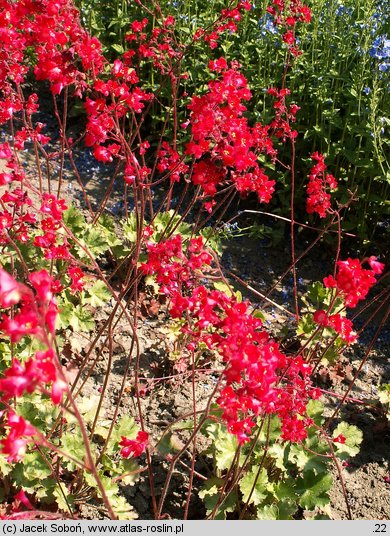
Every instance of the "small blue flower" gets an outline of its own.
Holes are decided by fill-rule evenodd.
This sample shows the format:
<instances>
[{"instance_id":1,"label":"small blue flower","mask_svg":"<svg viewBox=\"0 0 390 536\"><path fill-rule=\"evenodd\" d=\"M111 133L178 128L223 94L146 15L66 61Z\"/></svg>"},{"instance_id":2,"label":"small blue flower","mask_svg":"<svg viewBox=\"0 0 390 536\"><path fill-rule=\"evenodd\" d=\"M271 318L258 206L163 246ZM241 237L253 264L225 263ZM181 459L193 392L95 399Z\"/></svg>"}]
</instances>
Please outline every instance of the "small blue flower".
<instances>
[{"instance_id":1,"label":"small blue flower","mask_svg":"<svg viewBox=\"0 0 390 536\"><path fill-rule=\"evenodd\" d=\"M283 287L281 291L281 294L284 300L287 300L288 299L290 294L289 290L284 287Z\"/></svg>"},{"instance_id":2,"label":"small blue flower","mask_svg":"<svg viewBox=\"0 0 390 536\"><path fill-rule=\"evenodd\" d=\"M390 57L390 39L387 38L387 35L382 35L373 40L371 48L369 50L369 55L376 59L386 59Z\"/></svg>"},{"instance_id":3,"label":"small blue flower","mask_svg":"<svg viewBox=\"0 0 390 536\"><path fill-rule=\"evenodd\" d=\"M259 20L259 24L261 31L261 33L264 37L268 34L278 34L278 30L277 28L274 24L271 16L268 12Z\"/></svg>"},{"instance_id":4,"label":"small blue flower","mask_svg":"<svg viewBox=\"0 0 390 536\"><path fill-rule=\"evenodd\" d=\"M336 10L336 12L335 12L337 16L345 16L345 15L349 16L352 14L353 10L352 8L348 8L343 5L339 5Z\"/></svg>"},{"instance_id":5,"label":"small blue flower","mask_svg":"<svg viewBox=\"0 0 390 536\"><path fill-rule=\"evenodd\" d=\"M363 89L363 93L366 95L369 95L371 91L370 87L366 87Z\"/></svg>"}]
</instances>

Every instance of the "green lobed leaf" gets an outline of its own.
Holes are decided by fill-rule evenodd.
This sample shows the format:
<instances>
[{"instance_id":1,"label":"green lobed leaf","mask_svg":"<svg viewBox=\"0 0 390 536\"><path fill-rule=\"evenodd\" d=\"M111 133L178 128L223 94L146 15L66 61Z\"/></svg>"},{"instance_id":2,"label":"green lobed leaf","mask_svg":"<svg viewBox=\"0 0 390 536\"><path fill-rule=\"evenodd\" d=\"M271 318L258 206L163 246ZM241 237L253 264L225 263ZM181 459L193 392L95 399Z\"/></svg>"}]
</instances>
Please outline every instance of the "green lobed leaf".
<instances>
[{"instance_id":1,"label":"green lobed leaf","mask_svg":"<svg viewBox=\"0 0 390 536\"><path fill-rule=\"evenodd\" d=\"M25 455L22 463L17 464L18 469L20 469L22 473L18 473L21 480L24 480L30 483L39 482L52 475L51 469L48 464L43 457L38 451L33 451Z\"/></svg>"},{"instance_id":2,"label":"green lobed leaf","mask_svg":"<svg viewBox=\"0 0 390 536\"><path fill-rule=\"evenodd\" d=\"M346 438L345 444L339 443L334 443L334 447L336 452L337 457L344 459L355 456L359 453L360 449L360 445L363 439L363 434L361 430L354 425L351 425L345 422L341 422L336 428L332 434L334 438L335 438L341 434Z\"/></svg>"},{"instance_id":3,"label":"green lobed leaf","mask_svg":"<svg viewBox=\"0 0 390 536\"><path fill-rule=\"evenodd\" d=\"M133 520L138 518L137 514L132 507L123 496L119 495L114 495L110 497L110 503L119 521L120 520Z\"/></svg>"},{"instance_id":4,"label":"green lobed leaf","mask_svg":"<svg viewBox=\"0 0 390 536\"><path fill-rule=\"evenodd\" d=\"M51 401L48 397L44 397L39 393L34 393L32 394L25 394L22 398L18 399L17 406L17 413L19 414L27 420L34 426L43 431L44 431L51 427L60 412L59 408L53 405Z\"/></svg>"},{"instance_id":5,"label":"green lobed leaf","mask_svg":"<svg viewBox=\"0 0 390 536\"><path fill-rule=\"evenodd\" d=\"M215 519L220 520L226 519L226 513L234 511L237 504L237 494L235 490L231 491L227 497L223 497L223 502L217 508L217 504L221 502L220 494L223 488L224 480L213 476L212 478L208 479L199 493L199 497L203 500L209 515L216 508Z\"/></svg>"},{"instance_id":6,"label":"green lobed leaf","mask_svg":"<svg viewBox=\"0 0 390 536\"><path fill-rule=\"evenodd\" d=\"M121 437L123 436L129 439L134 439L136 436L140 428L135 422L133 418L124 414L118 421L114 427L113 432L111 436L111 441L114 443L118 443L121 441Z\"/></svg>"},{"instance_id":7,"label":"green lobed leaf","mask_svg":"<svg viewBox=\"0 0 390 536\"><path fill-rule=\"evenodd\" d=\"M5 476L6 476L12 471L13 467L10 463L7 462L6 457L2 454L0 454L0 475Z\"/></svg>"},{"instance_id":8,"label":"green lobed leaf","mask_svg":"<svg viewBox=\"0 0 390 536\"><path fill-rule=\"evenodd\" d=\"M296 465L299 470L305 472L310 471L314 471L315 474L323 473L327 471L327 459L322 456L318 456L309 452L310 451L305 450L303 445L299 444L292 444L289 456L289 460ZM315 449L319 447L317 440L314 445L310 445Z\"/></svg>"},{"instance_id":9,"label":"green lobed leaf","mask_svg":"<svg viewBox=\"0 0 390 536\"><path fill-rule=\"evenodd\" d=\"M274 520L278 519L278 515L279 513L278 509L276 505L266 505L259 508L257 508L257 512L256 519L259 520Z\"/></svg>"},{"instance_id":10,"label":"green lobed leaf","mask_svg":"<svg viewBox=\"0 0 390 536\"><path fill-rule=\"evenodd\" d=\"M139 467L138 463L134 459L130 458L128 459L122 458L116 465L115 473L121 476L120 481L123 484L127 486L134 485L139 479L139 472L138 474Z\"/></svg>"},{"instance_id":11,"label":"green lobed leaf","mask_svg":"<svg viewBox=\"0 0 390 536\"><path fill-rule=\"evenodd\" d=\"M258 441L263 444L266 443L273 442L280 438L281 432L281 423L279 417L275 415L267 417L267 420L262 427L259 436ZM262 417L258 419L258 425L261 426L261 421Z\"/></svg>"},{"instance_id":12,"label":"green lobed leaf","mask_svg":"<svg viewBox=\"0 0 390 536\"><path fill-rule=\"evenodd\" d=\"M53 496L57 504L59 509L64 512L69 512L69 510L73 511L76 503L76 497L72 494L70 494L66 487L63 484L61 488L57 485L53 491Z\"/></svg>"},{"instance_id":13,"label":"green lobed leaf","mask_svg":"<svg viewBox=\"0 0 390 536\"><path fill-rule=\"evenodd\" d=\"M81 212L75 207L72 204L67 210L63 212L63 221L66 227L70 229L75 236L78 236L83 230L86 224L85 218Z\"/></svg>"},{"instance_id":14,"label":"green lobed leaf","mask_svg":"<svg viewBox=\"0 0 390 536\"><path fill-rule=\"evenodd\" d=\"M264 467L259 471L255 465L250 471L247 471L243 478L240 480L239 485L241 491L243 495L243 502L256 505L260 505L267 497L267 493L268 477L267 472Z\"/></svg>"},{"instance_id":15,"label":"green lobed leaf","mask_svg":"<svg viewBox=\"0 0 390 536\"><path fill-rule=\"evenodd\" d=\"M390 384L383 384L377 386L379 400L382 405L387 406L390 404Z\"/></svg>"},{"instance_id":16,"label":"green lobed leaf","mask_svg":"<svg viewBox=\"0 0 390 536\"><path fill-rule=\"evenodd\" d=\"M268 453L271 458L273 458L276 467L285 473L287 472L287 468L289 457L290 444L286 443L281 444L277 443L271 444L268 449Z\"/></svg>"},{"instance_id":17,"label":"green lobed leaf","mask_svg":"<svg viewBox=\"0 0 390 536\"><path fill-rule=\"evenodd\" d=\"M282 501L281 501L277 504L277 508L278 512L277 517L278 520L289 520L294 519L293 517L296 512L297 512L298 508L296 503L287 499Z\"/></svg>"},{"instance_id":18,"label":"green lobed leaf","mask_svg":"<svg viewBox=\"0 0 390 536\"><path fill-rule=\"evenodd\" d=\"M111 292L103 281L98 280L87 290L88 296L84 300L85 302L90 304L93 307L99 307L104 305L108 302L111 297Z\"/></svg>"},{"instance_id":19,"label":"green lobed leaf","mask_svg":"<svg viewBox=\"0 0 390 536\"><path fill-rule=\"evenodd\" d=\"M72 328L74 332L89 332L93 330L95 326L95 322L91 312L81 305L73 306L72 312L69 316L69 324Z\"/></svg>"},{"instance_id":20,"label":"green lobed leaf","mask_svg":"<svg viewBox=\"0 0 390 536\"><path fill-rule=\"evenodd\" d=\"M131 242L131 243L135 243L137 238L137 219L135 213L131 213L127 219L123 224L123 230L125 238Z\"/></svg>"},{"instance_id":21,"label":"green lobed leaf","mask_svg":"<svg viewBox=\"0 0 390 536\"><path fill-rule=\"evenodd\" d=\"M317 327L315 323L311 314L304 314L306 315L302 315L299 321L296 332L297 336L304 335L311 335Z\"/></svg>"},{"instance_id":22,"label":"green lobed leaf","mask_svg":"<svg viewBox=\"0 0 390 536\"><path fill-rule=\"evenodd\" d=\"M80 257L86 260L86 263L90 258L87 252L82 248L84 248L90 253L93 258L97 257L109 250L110 245L106 235L97 227L87 224L82 238L79 241L81 246L84 247L77 246L77 250Z\"/></svg>"},{"instance_id":23,"label":"green lobed leaf","mask_svg":"<svg viewBox=\"0 0 390 536\"><path fill-rule=\"evenodd\" d=\"M312 420L313 418L314 423L320 426L324 421L323 412L324 414L324 406L320 400L313 400L313 399L308 402L306 409L307 410L307 414Z\"/></svg>"},{"instance_id":24,"label":"green lobed leaf","mask_svg":"<svg viewBox=\"0 0 390 536\"><path fill-rule=\"evenodd\" d=\"M66 432L61 437L61 449L65 454L69 454L73 458L83 463L86 453L85 446L83 438L80 430L77 428ZM72 461L67 459L63 462L67 465L69 469L76 469L76 464Z\"/></svg>"},{"instance_id":25,"label":"green lobed leaf","mask_svg":"<svg viewBox=\"0 0 390 536\"><path fill-rule=\"evenodd\" d=\"M295 503L298 497L298 496L295 490L296 486L296 479L289 476L283 480L274 485L273 490L273 495L277 498L280 503L286 500Z\"/></svg>"},{"instance_id":26,"label":"green lobed leaf","mask_svg":"<svg viewBox=\"0 0 390 536\"><path fill-rule=\"evenodd\" d=\"M299 499L299 503L303 509L311 510L317 507L321 507L326 506L329 502L329 497L328 493L332 485L332 475L325 473L316 474L314 470L304 472L303 478L297 479L296 491L300 495Z\"/></svg>"},{"instance_id":27,"label":"green lobed leaf","mask_svg":"<svg viewBox=\"0 0 390 536\"><path fill-rule=\"evenodd\" d=\"M229 468L235 458L239 445L237 438L228 432L225 426L217 423L211 423L206 427L207 435L213 439L213 443L212 448L215 454L216 465L219 470L224 470ZM240 459L241 461L242 455L241 454Z\"/></svg>"}]
</instances>

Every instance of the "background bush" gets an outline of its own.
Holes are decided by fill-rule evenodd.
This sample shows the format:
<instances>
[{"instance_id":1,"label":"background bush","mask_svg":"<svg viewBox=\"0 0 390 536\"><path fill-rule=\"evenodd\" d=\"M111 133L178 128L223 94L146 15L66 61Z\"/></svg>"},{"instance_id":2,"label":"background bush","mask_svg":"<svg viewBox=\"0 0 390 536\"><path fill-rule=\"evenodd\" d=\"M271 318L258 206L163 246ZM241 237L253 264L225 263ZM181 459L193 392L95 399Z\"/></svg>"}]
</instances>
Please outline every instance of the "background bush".
<instances>
[{"instance_id":1,"label":"background bush","mask_svg":"<svg viewBox=\"0 0 390 536\"><path fill-rule=\"evenodd\" d=\"M356 192L356 200L345 215L343 229L355 231L363 242L389 233L387 216L389 212L388 192L390 183L389 152L389 119L386 114L389 107L389 62L390 55L389 24L390 2L386 0L315 0L308 3L312 11L312 22L299 30L300 46L303 51L289 77L289 88L301 109L297 116L297 129L300 135L297 141L297 153L308 157L298 165L298 191L303 193L310 164L309 154L315 150L325 153L330 170L340 180L337 198L342 204L350 197L348 191ZM264 14L268 3L257 2L240 25L238 33L221 38L222 46L217 49L215 57L226 54L240 62L254 94L254 107L250 111L254 119L268 121L267 110L273 112L265 88L280 85L287 55L270 17ZM213 22L217 13L227 5L224 1L165 1L160 2L162 13L175 15L179 41L198 48L195 53L185 55L183 66L189 76L185 89L191 94L202 89L207 82L206 66L210 58L210 51L190 40L195 30ZM113 0L106 2L78 0L77 4L88 29L102 40L108 53L122 52L126 48L125 35L131 21L145 16L145 11L132 2ZM283 169L275 169L274 174L279 182L273 210L282 215L289 215L289 185L284 180ZM144 76L145 85L155 88L159 82L155 71L151 68ZM162 102L170 97L171 89L167 86L162 89ZM161 120L163 112L154 105L154 121ZM153 13L153 2L146 2ZM156 17L153 24L159 24ZM282 160L289 157L284 154Z\"/></svg>"}]
</instances>

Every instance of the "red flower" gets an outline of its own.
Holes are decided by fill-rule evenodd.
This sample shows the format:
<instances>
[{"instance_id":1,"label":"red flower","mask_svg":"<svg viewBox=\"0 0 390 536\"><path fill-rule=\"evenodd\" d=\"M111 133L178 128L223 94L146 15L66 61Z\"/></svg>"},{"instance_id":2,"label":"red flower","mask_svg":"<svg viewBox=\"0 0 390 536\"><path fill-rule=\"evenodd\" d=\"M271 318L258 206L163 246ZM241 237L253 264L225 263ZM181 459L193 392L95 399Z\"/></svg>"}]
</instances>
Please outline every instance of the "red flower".
<instances>
[{"instance_id":1,"label":"red flower","mask_svg":"<svg viewBox=\"0 0 390 536\"><path fill-rule=\"evenodd\" d=\"M57 373L55 365L55 356L52 350L37 351L34 358L28 359L24 365L16 358L13 359L12 364L4 373L4 377L0 379L0 390L3 394L3 398L7 400L13 397L21 397L25 392L32 393L39 386L43 388L46 384L52 384L52 400L54 404L59 404L62 398L63 392L67 389L67 385L61 380L57 378Z\"/></svg>"},{"instance_id":2,"label":"red flower","mask_svg":"<svg viewBox=\"0 0 390 536\"><path fill-rule=\"evenodd\" d=\"M37 314L37 310L33 307L29 306L30 307L25 307L11 318L4 314L0 323L0 328L5 334L9 336L12 342L18 342L23 337L27 335L35 335L39 337L41 334L42 329L40 325L40 321Z\"/></svg>"},{"instance_id":3,"label":"red flower","mask_svg":"<svg viewBox=\"0 0 390 536\"><path fill-rule=\"evenodd\" d=\"M290 30L286 32L285 33L283 36L283 41L289 45L293 45L295 41L295 37L293 31Z\"/></svg>"},{"instance_id":4,"label":"red flower","mask_svg":"<svg viewBox=\"0 0 390 536\"><path fill-rule=\"evenodd\" d=\"M131 457L137 457L141 455L145 451L147 447L149 435L148 433L143 431L139 431L137 435L135 440L131 440L121 435L121 440L118 444L123 447L120 451L121 456L125 458Z\"/></svg>"},{"instance_id":5,"label":"red flower","mask_svg":"<svg viewBox=\"0 0 390 536\"><path fill-rule=\"evenodd\" d=\"M309 177L309 182L307 188L307 192L308 196L306 209L309 214L316 213L322 218L325 218L331 207L331 196L327 191L327 187L333 190L337 189L337 180L330 174L325 175L326 166L324 156L316 152L311 155L312 160L318 161L316 165L312 167Z\"/></svg>"},{"instance_id":6,"label":"red flower","mask_svg":"<svg viewBox=\"0 0 390 536\"><path fill-rule=\"evenodd\" d=\"M68 270L68 274L70 277L72 281L70 288L73 295L77 292L81 292L82 291L85 284L86 283L82 280L85 275L83 271L77 266L70 266Z\"/></svg>"},{"instance_id":7,"label":"red flower","mask_svg":"<svg viewBox=\"0 0 390 536\"><path fill-rule=\"evenodd\" d=\"M297 416L291 415L288 419L284 419L282 426L282 439L287 440L294 442L300 442L307 438L307 433L305 423L303 420L297 418Z\"/></svg>"},{"instance_id":8,"label":"red flower","mask_svg":"<svg viewBox=\"0 0 390 536\"><path fill-rule=\"evenodd\" d=\"M2 308L7 308L18 303L22 298L28 298L32 297L31 291L24 285L18 282L4 270L0 267L0 304Z\"/></svg>"},{"instance_id":9,"label":"red flower","mask_svg":"<svg viewBox=\"0 0 390 536\"><path fill-rule=\"evenodd\" d=\"M27 438L31 438L36 434L36 430L28 421L12 412L9 412L7 416L7 421L4 425L10 428L8 435L3 439L0 442L2 446L1 451L4 454L8 455L7 460L9 463L21 461L26 451L28 441Z\"/></svg>"},{"instance_id":10,"label":"red flower","mask_svg":"<svg viewBox=\"0 0 390 536\"><path fill-rule=\"evenodd\" d=\"M38 272L33 272L29 275L29 279L35 290L39 301L43 303L47 303L51 301L53 297L52 288L53 283L53 279L46 270L42 270Z\"/></svg>"},{"instance_id":11,"label":"red flower","mask_svg":"<svg viewBox=\"0 0 390 536\"><path fill-rule=\"evenodd\" d=\"M345 261L337 261L337 269L336 279L332 276L324 278L324 283L327 288L337 288L340 293L344 296L345 305L348 307L355 307L359 301L365 298L371 288L376 282L375 275L382 272L383 267L382 263L378 263L375 257L370 257L371 261L370 264L374 263L375 270L371 270L363 269L359 260L349 258Z\"/></svg>"},{"instance_id":12,"label":"red flower","mask_svg":"<svg viewBox=\"0 0 390 536\"><path fill-rule=\"evenodd\" d=\"M42 197L43 200L40 209L41 213L50 214L54 220L59 221L62 219L62 213L68 208L64 200L58 200L54 194L44 193Z\"/></svg>"},{"instance_id":13,"label":"red flower","mask_svg":"<svg viewBox=\"0 0 390 536\"><path fill-rule=\"evenodd\" d=\"M323 326L327 326L328 324L328 317L327 313L323 310L319 310L314 313L313 318L315 322Z\"/></svg>"},{"instance_id":14,"label":"red flower","mask_svg":"<svg viewBox=\"0 0 390 536\"><path fill-rule=\"evenodd\" d=\"M367 261L369 264L371 268L374 273L380 275L383 271L385 267L386 266L382 263L378 262L376 257L374 256L370 256Z\"/></svg>"},{"instance_id":15,"label":"red flower","mask_svg":"<svg viewBox=\"0 0 390 536\"><path fill-rule=\"evenodd\" d=\"M336 443L345 444L346 442L346 438L343 434L339 434L337 437L333 438L333 441Z\"/></svg>"}]
</instances>

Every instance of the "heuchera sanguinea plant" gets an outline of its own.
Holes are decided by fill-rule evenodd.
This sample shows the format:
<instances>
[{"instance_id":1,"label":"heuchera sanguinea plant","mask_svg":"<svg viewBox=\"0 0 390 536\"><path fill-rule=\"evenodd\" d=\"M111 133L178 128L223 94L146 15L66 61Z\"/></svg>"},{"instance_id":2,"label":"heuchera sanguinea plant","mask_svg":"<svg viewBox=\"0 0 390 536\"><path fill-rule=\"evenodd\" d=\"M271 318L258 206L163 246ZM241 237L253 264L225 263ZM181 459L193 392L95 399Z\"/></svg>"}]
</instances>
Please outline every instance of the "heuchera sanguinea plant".
<instances>
[{"instance_id":1,"label":"heuchera sanguinea plant","mask_svg":"<svg viewBox=\"0 0 390 536\"><path fill-rule=\"evenodd\" d=\"M214 55L208 65L211 80L200 94L180 96L187 99L182 111L185 119L179 126L177 117L178 89L187 75L178 68L186 48L176 41L174 17L166 16L151 29L149 17L133 21L126 36L127 49L111 65L103 55L101 42L84 31L72 0L0 0L0 124L10 125L11 139L0 144L0 160L5 171L0 172L0 244L18 260L18 270L0 268L1 333L12 346L27 337L41 345L27 360L14 355L0 377L1 425L2 430L1 451L10 463L21 461L30 446L46 444L41 431L15 412L15 401L27 394L38 393L66 411L70 405L85 435L85 428L63 373L56 340L57 303L60 296L81 297L87 285L86 265L76 254L81 249L95 271L100 269L83 241L76 237L63 218L69 206L61 196L61 182L55 193L39 162L44 158L50 171L50 162L65 155L72 156L74 140L66 136L66 121L60 117L58 102L71 96L82 101L86 116L84 142L100 163L115 163L122 172L124 192L131 192L139 209L137 230L126 284L137 297L140 277L152 275L167 303L170 317L179 321L187 355L194 355L201 347L220 359L223 365L214 398L220 410L220 421L242 446L250 442L260 419L276 416L281 422L280 441L302 444L314 422L307 411L309 401L318 399L321 393L312 383L313 365L299 352L288 356L265 328L248 301L210 286L210 277L217 278L216 257L204 238L194 233L189 239L172 229L156 241L153 213L153 187L166 181L170 190L166 206L168 212L176 183L194 187L194 199L206 216L215 214L221 194L228 192L244 197L254 193L260 203L269 203L278 184L267 172L263 162L277 163L279 144L293 144L298 133L293 127L299 109L283 79L282 88L270 87L267 94L273 103L273 119L267 124L250 122L247 105L253 94L238 62ZM140 66L147 64L170 82L175 97L173 139L165 139L165 126L156 146L144 136L141 126L148 110L160 96L142 85ZM344 307L354 307L366 296L384 267L374 256L367 259L370 269L364 269L357 258L337 262L337 273L324 279L325 286L334 290L334 300L342 298ZM299 0L273 0L267 10L281 29L289 65L300 53L296 36L298 24L310 22L310 9ZM307 189L307 212L323 218L333 214L330 191L337 189L337 180L326 171L325 156L315 151ZM26 81L33 72L36 81L48 83L53 99L54 112L59 121L61 152L52 151L42 123L33 120L40 107L37 93L28 93ZM204 42L214 51L223 35L236 31L243 14L251 9L250 2L240 1L223 10L211 28L197 28L192 43ZM141 429L131 438L121 434L116 446L122 458L136 458L146 453L150 470L151 433L146 431L140 414ZM351 320L330 310L316 310L313 319L320 328L332 328L347 345L357 340ZM18 153L29 144L33 145L37 163L36 177L25 171ZM90 450L87 469L98 479ZM150 204L151 222L145 227L144 219L146 204ZM100 494L113 518L113 514L100 480ZM116 294L110 287L118 308L126 292ZM90 215L95 225L100 213L94 214L89 203ZM333 441L341 443L346 440L341 433ZM24 247L29 247L30 257L23 258Z\"/></svg>"}]
</instances>

